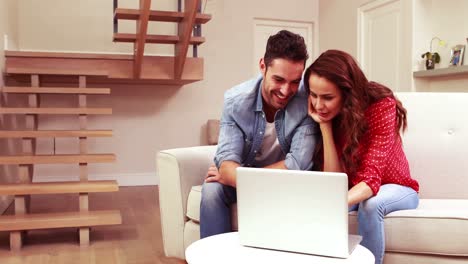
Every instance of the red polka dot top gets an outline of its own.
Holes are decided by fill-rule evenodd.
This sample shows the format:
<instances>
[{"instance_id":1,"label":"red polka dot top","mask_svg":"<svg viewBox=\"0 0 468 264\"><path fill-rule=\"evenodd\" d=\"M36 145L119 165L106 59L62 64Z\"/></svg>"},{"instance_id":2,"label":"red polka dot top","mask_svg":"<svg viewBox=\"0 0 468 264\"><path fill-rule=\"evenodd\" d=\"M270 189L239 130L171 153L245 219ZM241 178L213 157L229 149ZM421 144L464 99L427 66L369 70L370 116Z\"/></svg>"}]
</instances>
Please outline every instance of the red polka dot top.
<instances>
[{"instance_id":1,"label":"red polka dot top","mask_svg":"<svg viewBox=\"0 0 468 264\"><path fill-rule=\"evenodd\" d=\"M372 190L375 196L378 192L381 185L392 183L410 187L418 192L419 190L419 185L417 181L411 178L408 161L403 150L402 142L396 130L397 121L396 116L396 102L394 98L387 97L373 104L366 110L365 114L368 124L368 130L362 138L358 156L362 162L355 175L349 175L351 187L361 182L365 182Z\"/></svg>"}]
</instances>

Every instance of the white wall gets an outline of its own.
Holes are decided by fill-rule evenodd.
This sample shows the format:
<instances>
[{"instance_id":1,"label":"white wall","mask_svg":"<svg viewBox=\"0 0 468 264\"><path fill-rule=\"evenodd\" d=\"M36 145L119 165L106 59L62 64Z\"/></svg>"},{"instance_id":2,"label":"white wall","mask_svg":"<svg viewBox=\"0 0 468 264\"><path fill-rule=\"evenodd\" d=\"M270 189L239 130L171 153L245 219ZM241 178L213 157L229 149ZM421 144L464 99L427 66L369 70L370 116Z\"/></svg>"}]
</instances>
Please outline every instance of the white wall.
<instances>
[{"instance_id":1,"label":"white wall","mask_svg":"<svg viewBox=\"0 0 468 264\"><path fill-rule=\"evenodd\" d=\"M415 39L421 48L417 51L428 51L431 38L436 36L446 41L448 46L444 47L438 47L437 43L434 39L433 46L434 51L438 51L441 56L441 62L439 67L447 67L450 60L450 48L455 45L460 44L468 45L466 39L468 36L468 21L466 18L466 13L468 10L468 1L464 0L452 0L448 2L441 0L419 0L415 2L415 8L422 11L422 15L417 19L426 19L421 21L416 21L416 24L421 24L426 25L425 32L426 30L426 38L422 39ZM426 26L430 24L430 28Z\"/></svg>"},{"instance_id":2,"label":"white wall","mask_svg":"<svg viewBox=\"0 0 468 264\"><path fill-rule=\"evenodd\" d=\"M318 0L309 0L275 1L263 0L250 1L244 0L209 0L205 11L213 16L212 20L202 28L202 35L206 37L206 42L199 47L199 56L205 59L204 80L182 87L168 87L156 86L136 87L132 85L112 86L112 97L97 97L89 103L102 106L111 106L114 110L112 117L95 117L90 122L90 128L114 129L114 137L110 139L97 139L92 141L91 148L97 152L114 152L117 156L117 163L110 165L91 165L90 172L104 178L118 176L123 184L158 183L155 173L155 155L160 150L170 148L194 146L206 143L203 127L207 119L220 117L224 91L234 85L252 77L253 31L253 18L267 18L296 21L318 22ZM129 52L128 44L112 43L112 1L102 1L44 0L40 1L28 0L20 0L19 4L18 29L19 50L75 51L86 52ZM76 169L52 166L38 167L38 174L50 177L60 177ZM153 1L153 8L163 5L161 9L175 10L176 0ZM149 53L172 54L172 49L153 47L147 45ZM72 148L70 142L56 141L58 151L65 151ZM40 151L51 152L51 140L39 142ZM119 0L120 7L135 7L133 1ZM41 127L52 126L53 121L45 119ZM44 99L43 104L54 104L58 100ZM163 30L175 30L175 27L166 26Z\"/></svg>"},{"instance_id":3,"label":"white wall","mask_svg":"<svg viewBox=\"0 0 468 264\"><path fill-rule=\"evenodd\" d=\"M4 57L4 51L7 47L13 50L16 46L17 31L16 28L16 20L17 4L16 0L2 0L0 3L0 73L4 72L4 66L5 62ZM10 166L0 165L0 183L6 183L14 181L14 177L17 175L16 166ZM15 145L16 141L4 139L0 139L0 155L7 155L10 153L15 151ZM13 128L15 120L12 117L0 115L0 130ZM0 196L0 214L4 211L11 201L11 197L4 196ZM5 105L6 98L0 93L0 106ZM0 74L0 87L4 85L3 74ZM4 39L5 34L8 36L6 42Z\"/></svg>"},{"instance_id":4,"label":"white wall","mask_svg":"<svg viewBox=\"0 0 468 264\"><path fill-rule=\"evenodd\" d=\"M113 1L93 0L82 0L78 1L68 0L46 0L42 1L30 0L18 0L19 15L18 20L18 38L20 42L20 49L36 51L48 51L55 50L77 52L120 53L132 53L133 43L112 43L113 27ZM172 23L151 22L149 28L150 32L157 28L159 34L170 34L176 29L176 25ZM177 0L166 0L164 1L152 1L152 8L159 10L177 10ZM145 50L151 54L165 54L174 52L170 45L149 45ZM120 20L119 25L119 33L135 33L136 23L132 21ZM126 8L138 8L139 1L129 0L118 0L119 7Z\"/></svg>"},{"instance_id":5,"label":"white wall","mask_svg":"<svg viewBox=\"0 0 468 264\"><path fill-rule=\"evenodd\" d=\"M319 32L319 48L321 52L331 49L337 49L345 51L349 53L359 61L358 42L358 9L368 3L374 2L367 0L351 0L347 1L335 0L321 0L319 4L320 15L319 20L320 27ZM399 81L400 87L389 87L395 90L404 91L411 90L412 81L410 71L412 62L410 58L398 58L401 62L399 76ZM411 12L406 10L411 8L410 2L407 0L401 2L402 4L401 21L411 21ZM412 47L406 43L412 43L410 32L406 32L406 26L400 32L405 35L400 42L406 46ZM411 50L407 51L403 50L401 54L411 54ZM377 1L381 3L383 1ZM383 49L383 47L378 47Z\"/></svg>"},{"instance_id":6,"label":"white wall","mask_svg":"<svg viewBox=\"0 0 468 264\"><path fill-rule=\"evenodd\" d=\"M447 48L440 48L442 59L441 63L436 67L446 67L449 61L450 47L456 44L467 44L465 39L468 35L468 20L465 19L468 8L468 1L462 0L445 1L441 0L404 0L404 7L412 10L409 14L413 16L412 25L407 25L412 28L412 38L404 36L406 43L413 43L407 47L411 50L411 61L406 60L402 66L409 71L422 69L423 62L420 55L429 49L430 39L434 36L438 36L448 42ZM341 49L357 57L357 10L360 6L373 1L365 0L319 0L319 7L320 14L319 21L319 48L321 52L330 49ZM408 87L413 91L464 92L468 91L468 75L427 80L407 78ZM434 47L438 44L434 40Z\"/></svg>"},{"instance_id":7,"label":"white wall","mask_svg":"<svg viewBox=\"0 0 468 264\"><path fill-rule=\"evenodd\" d=\"M418 27L414 29L416 33L414 40L414 49L419 61L419 55L429 50L430 40L436 36L443 40L448 44L444 47L438 46L436 40L433 41L433 51L437 51L441 56L441 62L436 64L436 68L444 68L448 66L450 59L450 48L458 44L468 45L466 38L468 38L468 20L466 20L466 13L468 10L468 1L462 0L453 0L449 1L437 0L415 0L415 25ZM418 80L415 81L415 90L420 91L428 91L432 92L436 91L445 92L468 92L468 74L457 76ZM422 64L415 63L414 69L418 70L423 68ZM465 50L465 60L464 65L468 65L468 57Z\"/></svg>"},{"instance_id":8,"label":"white wall","mask_svg":"<svg viewBox=\"0 0 468 264\"><path fill-rule=\"evenodd\" d=\"M345 1L339 0L319 0L319 37L319 47L320 53L330 49L338 49L349 53L355 57L357 56L357 9L370 0L349 0Z\"/></svg>"}]
</instances>

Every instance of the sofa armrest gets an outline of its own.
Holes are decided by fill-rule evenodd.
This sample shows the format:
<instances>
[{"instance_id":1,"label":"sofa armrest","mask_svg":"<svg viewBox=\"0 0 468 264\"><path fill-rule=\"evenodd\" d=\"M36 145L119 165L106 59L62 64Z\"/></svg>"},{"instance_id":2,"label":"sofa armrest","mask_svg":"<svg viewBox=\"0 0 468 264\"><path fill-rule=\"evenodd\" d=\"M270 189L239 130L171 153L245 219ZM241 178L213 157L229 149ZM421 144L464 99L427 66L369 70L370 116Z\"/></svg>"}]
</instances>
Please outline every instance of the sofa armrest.
<instances>
[{"instance_id":1,"label":"sofa armrest","mask_svg":"<svg viewBox=\"0 0 468 264\"><path fill-rule=\"evenodd\" d=\"M202 184L208 168L212 164L216 146L200 146L196 147L183 148L164 150L159 152L156 157L157 171L159 178L159 197L163 243L166 256L173 256L177 257L184 256L184 230L185 222L189 220L186 216L187 206L187 199L192 186Z\"/></svg>"}]
</instances>

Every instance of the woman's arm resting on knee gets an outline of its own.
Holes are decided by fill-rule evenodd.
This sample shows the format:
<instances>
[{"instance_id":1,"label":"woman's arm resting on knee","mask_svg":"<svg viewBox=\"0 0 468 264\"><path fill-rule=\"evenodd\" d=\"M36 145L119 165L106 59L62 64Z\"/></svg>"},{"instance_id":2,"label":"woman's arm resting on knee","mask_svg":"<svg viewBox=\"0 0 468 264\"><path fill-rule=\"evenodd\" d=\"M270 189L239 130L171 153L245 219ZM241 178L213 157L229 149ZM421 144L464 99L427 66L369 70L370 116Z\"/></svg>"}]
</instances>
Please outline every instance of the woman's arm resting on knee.
<instances>
[{"instance_id":1,"label":"woman's arm resting on knee","mask_svg":"<svg viewBox=\"0 0 468 264\"><path fill-rule=\"evenodd\" d=\"M351 188L348 192L348 206L351 206L361 202L373 196L373 192L371 188L364 182L361 182Z\"/></svg>"}]
</instances>

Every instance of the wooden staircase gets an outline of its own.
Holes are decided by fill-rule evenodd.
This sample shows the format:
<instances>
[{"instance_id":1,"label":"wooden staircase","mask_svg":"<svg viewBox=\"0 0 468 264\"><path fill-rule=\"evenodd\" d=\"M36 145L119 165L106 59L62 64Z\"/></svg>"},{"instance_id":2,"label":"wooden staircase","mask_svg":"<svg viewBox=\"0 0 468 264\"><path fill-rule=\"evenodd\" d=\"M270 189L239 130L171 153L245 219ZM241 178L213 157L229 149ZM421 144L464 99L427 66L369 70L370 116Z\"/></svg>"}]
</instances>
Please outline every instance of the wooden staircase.
<instances>
[{"instance_id":1,"label":"wooden staircase","mask_svg":"<svg viewBox=\"0 0 468 264\"><path fill-rule=\"evenodd\" d=\"M169 85L183 85L202 80L204 63L203 58L198 57L198 46L205 42L205 38L201 34L201 25L210 21L211 15L201 13L201 0L188 0L180 1L179 11L162 11L150 10L152 0L140 0L140 9L121 8L117 6L118 1L114 0L114 27L113 42L119 42L134 43L133 55L101 54L42 52L14 51L5 51L7 79L15 84L26 82L17 73L28 71L49 76L46 82L51 82L51 78L58 83L68 82L68 79L60 78L69 75L83 75L88 76L88 83L119 83ZM171 35L149 34L147 29L150 22L160 22L177 23L177 34ZM174 56L144 56L145 44L174 45ZM131 20L136 21L136 33L118 33L118 20ZM193 49L192 56L188 56L190 45Z\"/></svg>"},{"instance_id":2,"label":"wooden staircase","mask_svg":"<svg viewBox=\"0 0 468 264\"><path fill-rule=\"evenodd\" d=\"M115 154L94 154L88 153L88 137L112 137L112 130L88 130L88 115L105 115L112 114L112 108L91 108L87 106L87 96L110 94L110 88L87 88L87 79L90 74L103 74L95 73L73 72L69 70L39 69L24 68L7 68L7 74L22 75L30 76L30 87L22 87L14 86L1 88L3 93L24 94L28 96L28 107L0 107L0 114L18 114L25 115L26 130L8 131L0 131L0 138L14 138L22 140L23 151L18 155L0 156L0 165L19 165L17 183L0 185L0 195L14 195L14 214L0 216L0 231L10 231L10 246L12 250L20 250L26 230L74 227L78 227L80 245L85 246L90 244L90 227L104 225L116 225L122 222L121 214L118 210L102 211L90 211L88 193L99 192L116 192L119 188L116 181L88 181L88 163L109 163L115 161ZM79 195L79 212L31 213L30 209L31 195L54 194L58 195L67 193L75 193ZM79 181L38 183L33 181L35 164L77 164L79 168ZM78 154L64 154L36 155L36 142L38 138L61 138L59 137L77 138L79 142L79 149ZM38 115L74 115L78 117L79 130L39 130ZM48 94L64 94L77 97L78 107L70 108L47 108L40 105L40 97ZM78 77L78 88L64 87L40 87L40 78L46 75L65 75Z\"/></svg>"},{"instance_id":3,"label":"wooden staircase","mask_svg":"<svg viewBox=\"0 0 468 264\"><path fill-rule=\"evenodd\" d=\"M88 163L114 162L115 158L114 154L96 154L88 153L87 142L88 137L112 137L112 130L89 130L87 125L88 115L112 115L112 109L87 107L87 96L110 94L110 88L88 88L88 84L123 84L182 85L203 80L203 59L198 57L197 46L205 42L205 38L201 36L201 24L205 24L211 19L211 15L200 13L200 0L185 0L176 12L150 10L152 0L140 0L140 9L129 9L114 7L114 30L113 41L134 43L134 55L79 53L12 51L5 51L5 78L6 87L1 88L3 93L25 94L28 98L28 107L0 106L0 115L25 115L26 129L14 131L0 131L0 138L16 138L22 141L22 153L0 157L0 165L19 165L17 183L0 185L0 195L13 195L15 208L13 215L0 216L0 231L10 231L10 249L17 250L22 248L24 231L49 228L78 227L80 244L84 246L89 244L90 226L121 224L122 219L119 211L89 211L89 192L113 192L118 190L117 181L88 181ZM30 195L54 194L59 195L66 193L79 193L79 212L30 213ZM78 164L80 181L72 182L39 183L33 182L34 164L57 164ZM36 150L36 142L38 138L58 138L60 137L77 138L79 142L79 154L63 154L37 155ZM79 130L39 130L38 115L74 115L78 116ZM62 108L47 108L40 105L40 98L49 94L65 94L78 97L78 107ZM153 21L177 23L177 34L172 35L147 34L148 23ZM145 44L174 45L174 56L144 56ZM135 34L118 33L118 20L135 20L137 25ZM45 87L40 85L39 76L42 83L75 83L78 77L78 87ZM192 57L187 56L190 44L193 48Z\"/></svg>"}]
</instances>

